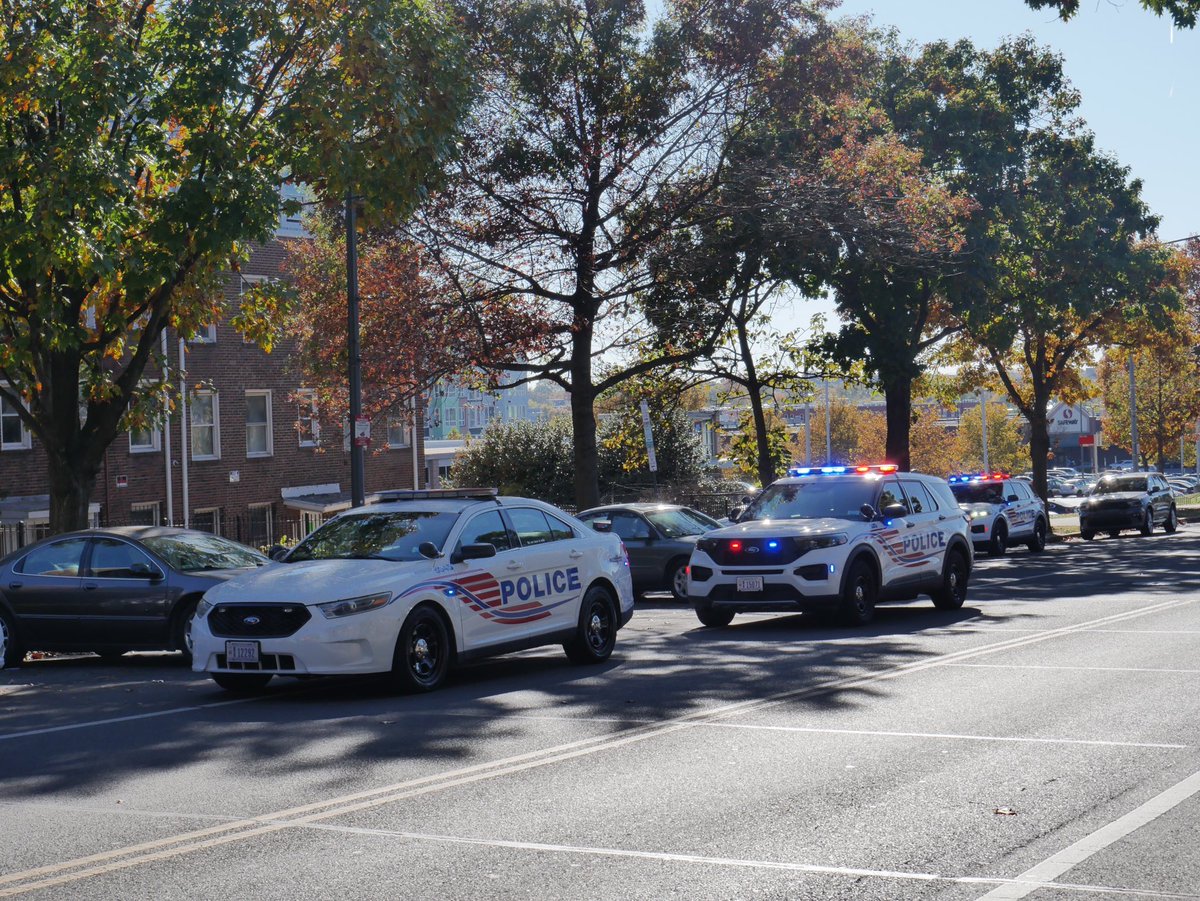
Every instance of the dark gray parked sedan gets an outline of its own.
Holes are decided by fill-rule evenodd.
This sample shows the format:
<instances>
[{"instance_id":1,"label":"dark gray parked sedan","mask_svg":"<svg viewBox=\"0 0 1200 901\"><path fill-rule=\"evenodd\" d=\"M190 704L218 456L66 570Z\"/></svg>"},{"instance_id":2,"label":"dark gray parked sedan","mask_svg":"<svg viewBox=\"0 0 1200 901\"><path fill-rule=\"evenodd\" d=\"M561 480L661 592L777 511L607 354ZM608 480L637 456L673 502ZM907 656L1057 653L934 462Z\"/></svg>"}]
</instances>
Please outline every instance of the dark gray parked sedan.
<instances>
[{"instance_id":1,"label":"dark gray parked sedan","mask_svg":"<svg viewBox=\"0 0 1200 901\"><path fill-rule=\"evenodd\" d=\"M670 590L677 600L687 601L687 565L697 540L702 533L722 527L719 522L696 510L680 505L650 503L632 503L591 508L578 514L578 518L593 526L598 521L611 522L611 531L622 539L628 552L635 591Z\"/></svg>"},{"instance_id":2,"label":"dark gray parked sedan","mask_svg":"<svg viewBox=\"0 0 1200 901\"><path fill-rule=\"evenodd\" d=\"M57 535L21 549L0 560L0 667L17 665L28 651L93 651L105 657L116 657L130 650L180 650L190 658L190 622L197 603L207 589L239 573L271 562L266 556L239 543L203 532L147 526L83 531Z\"/></svg>"},{"instance_id":3,"label":"dark gray parked sedan","mask_svg":"<svg viewBox=\"0 0 1200 901\"><path fill-rule=\"evenodd\" d=\"M1081 538L1089 541L1099 532L1107 532L1115 538L1122 529L1138 529L1142 535L1150 535L1156 526L1161 525L1167 533L1174 533L1179 525L1174 496L1164 477L1156 473L1144 472L1104 474L1079 508Z\"/></svg>"}]
</instances>

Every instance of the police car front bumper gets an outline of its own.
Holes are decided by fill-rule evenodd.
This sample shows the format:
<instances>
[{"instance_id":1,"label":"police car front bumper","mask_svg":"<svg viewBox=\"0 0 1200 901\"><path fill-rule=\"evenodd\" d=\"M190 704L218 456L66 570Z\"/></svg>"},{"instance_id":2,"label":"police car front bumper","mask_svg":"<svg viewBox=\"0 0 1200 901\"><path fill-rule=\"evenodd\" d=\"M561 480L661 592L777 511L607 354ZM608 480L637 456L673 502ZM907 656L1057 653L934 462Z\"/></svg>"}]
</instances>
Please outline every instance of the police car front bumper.
<instances>
[{"instance_id":1,"label":"police car front bumper","mask_svg":"<svg viewBox=\"0 0 1200 901\"><path fill-rule=\"evenodd\" d=\"M741 612L777 612L783 610L829 610L839 602L841 573L839 564L829 559L830 555L814 552L782 567L719 567L705 554L698 552L693 555L689 570L689 597L695 605Z\"/></svg>"}]
</instances>

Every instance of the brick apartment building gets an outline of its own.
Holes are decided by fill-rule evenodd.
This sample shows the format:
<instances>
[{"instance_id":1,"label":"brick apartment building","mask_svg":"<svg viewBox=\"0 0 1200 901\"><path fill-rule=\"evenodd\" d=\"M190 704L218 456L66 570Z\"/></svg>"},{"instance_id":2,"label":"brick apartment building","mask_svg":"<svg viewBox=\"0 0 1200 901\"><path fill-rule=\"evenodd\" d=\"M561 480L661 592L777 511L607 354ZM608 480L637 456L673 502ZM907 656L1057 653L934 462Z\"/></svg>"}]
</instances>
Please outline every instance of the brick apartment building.
<instances>
[{"instance_id":1,"label":"brick apartment building","mask_svg":"<svg viewBox=\"0 0 1200 901\"><path fill-rule=\"evenodd\" d=\"M187 393L163 428L120 435L108 451L92 498L92 520L100 525L184 523L259 546L304 534L332 513L349 506L350 453L342 425L317 408L291 364L293 344L281 341L270 354L244 339L229 323L242 289L256 280L282 277L287 240L303 240L298 222L282 221L279 239L257 248L241 273L229 273L225 290L227 316L183 347ZM29 542L47 532L48 485L44 453L11 409L0 405L0 553ZM420 419L415 430L401 420L372 424L372 442L366 453L365 480L366 490L418 487L425 481ZM173 364L179 362L179 335L169 332L167 342ZM147 390L155 390L154 374L147 373Z\"/></svg>"}]
</instances>

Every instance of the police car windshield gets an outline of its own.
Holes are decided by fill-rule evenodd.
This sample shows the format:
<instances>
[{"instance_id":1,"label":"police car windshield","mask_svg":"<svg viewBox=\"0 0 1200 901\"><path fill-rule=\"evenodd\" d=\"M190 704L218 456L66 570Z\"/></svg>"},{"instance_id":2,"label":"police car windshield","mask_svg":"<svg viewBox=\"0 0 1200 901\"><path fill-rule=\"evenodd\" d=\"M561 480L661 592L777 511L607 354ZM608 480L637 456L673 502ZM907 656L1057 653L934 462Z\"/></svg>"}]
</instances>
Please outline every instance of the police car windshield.
<instances>
[{"instance_id":1,"label":"police car windshield","mask_svg":"<svg viewBox=\"0 0 1200 901\"><path fill-rule=\"evenodd\" d=\"M878 481L872 479L858 478L833 478L817 477L806 481L769 486L757 497L739 521L830 518L862 520L861 507L866 504L874 505L878 489Z\"/></svg>"},{"instance_id":2,"label":"police car windshield","mask_svg":"<svg viewBox=\"0 0 1200 901\"><path fill-rule=\"evenodd\" d=\"M423 559L418 549L423 542L432 542L440 551L459 513L405 510L399 511L358 513L340 516L317 529L293 549L287 558L288 562L322 559L383 559L395 561L413 561Z\"/></svg>"},{"instance_id":3,"label":"police car windshield","mask_svg":"<svg viewBox=\"0 0 1200 901\"><path fill-rule=\"evenodd\" d=\"M1143 492L1147 490L1147 479L1142 476L1124 476L1122 477L1104 477L1097 484L1093 490L1093 494L1107 494L1123 492Z\"/></svg>"},{"instance_id":4,"label":"police car windshield","mask_svg":"<svg viewBox=\"0 0 1200 901\"><path fill-rule=\"evenodd\" d=\"M950 486L952 491L959 503L977 503L996 504L1002 502L1002 486L994 481L989 483L955 483Z\"/></svg>"}]
</instances>

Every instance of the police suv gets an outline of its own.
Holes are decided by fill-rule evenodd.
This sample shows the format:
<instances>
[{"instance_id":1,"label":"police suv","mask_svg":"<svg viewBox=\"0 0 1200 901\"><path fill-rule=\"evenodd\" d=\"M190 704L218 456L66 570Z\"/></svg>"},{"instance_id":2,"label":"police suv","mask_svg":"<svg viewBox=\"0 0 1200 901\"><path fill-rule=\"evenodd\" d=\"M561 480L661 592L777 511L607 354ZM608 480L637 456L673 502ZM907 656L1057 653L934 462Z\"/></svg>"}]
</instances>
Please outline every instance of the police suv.
<instances>
[{"instance_id":1,"label":"police suv","mask_svg":"<svg viewBox=\"0 0 1200 901\"><path fill-rule=\"evenodd\" d=\"M985 550L992 556L1002 556L1011 545L1024 542L1032 553L1039 553L1044 550L1048 531L1048 521L1045 506L1028 483L997 473L979 473L979 474L951 476L948 480L951 490L970 520L971 539L976 548Z\"/></svg>"},{"instance_id":2,"label":"police suv","mask_svg":"<svg viewBox=\"0 0 1200 901\"><path fill-rule=\"evenodd\" d=\"M634 600L626 550L617 535L598 533L559 509L535 500L499 496L494 488L382 493L369 505L349 510L321 526L282 557L283 564L246 574L205 593L192 623L193 669L210 673L219 686L234 692L258 691L275 676L388 673L404 691L431 691L441 684L453 663L559 642L574 663L598 663L611 655L617 632L632 616Z\"/></svg>"},{"instance_id":3,"label":"police suv","mask_svg":"<svg viewBox=\"0 0 1200 901\"><path fill-rule=\"evenodd\" d=\"M893 464L870 466L831 466L796 469L761 492L732 526L706 533L698 543L689 563L688 592L699 619L705 626L726 626L738 612L830 611L846 624L865 624L872 618L876 601L913 599L920 593L929 594L939 609L956 610L964 603L973 557L966 518L944 480L926 475L899 472Z\"/></svg>"}]
</instances>

